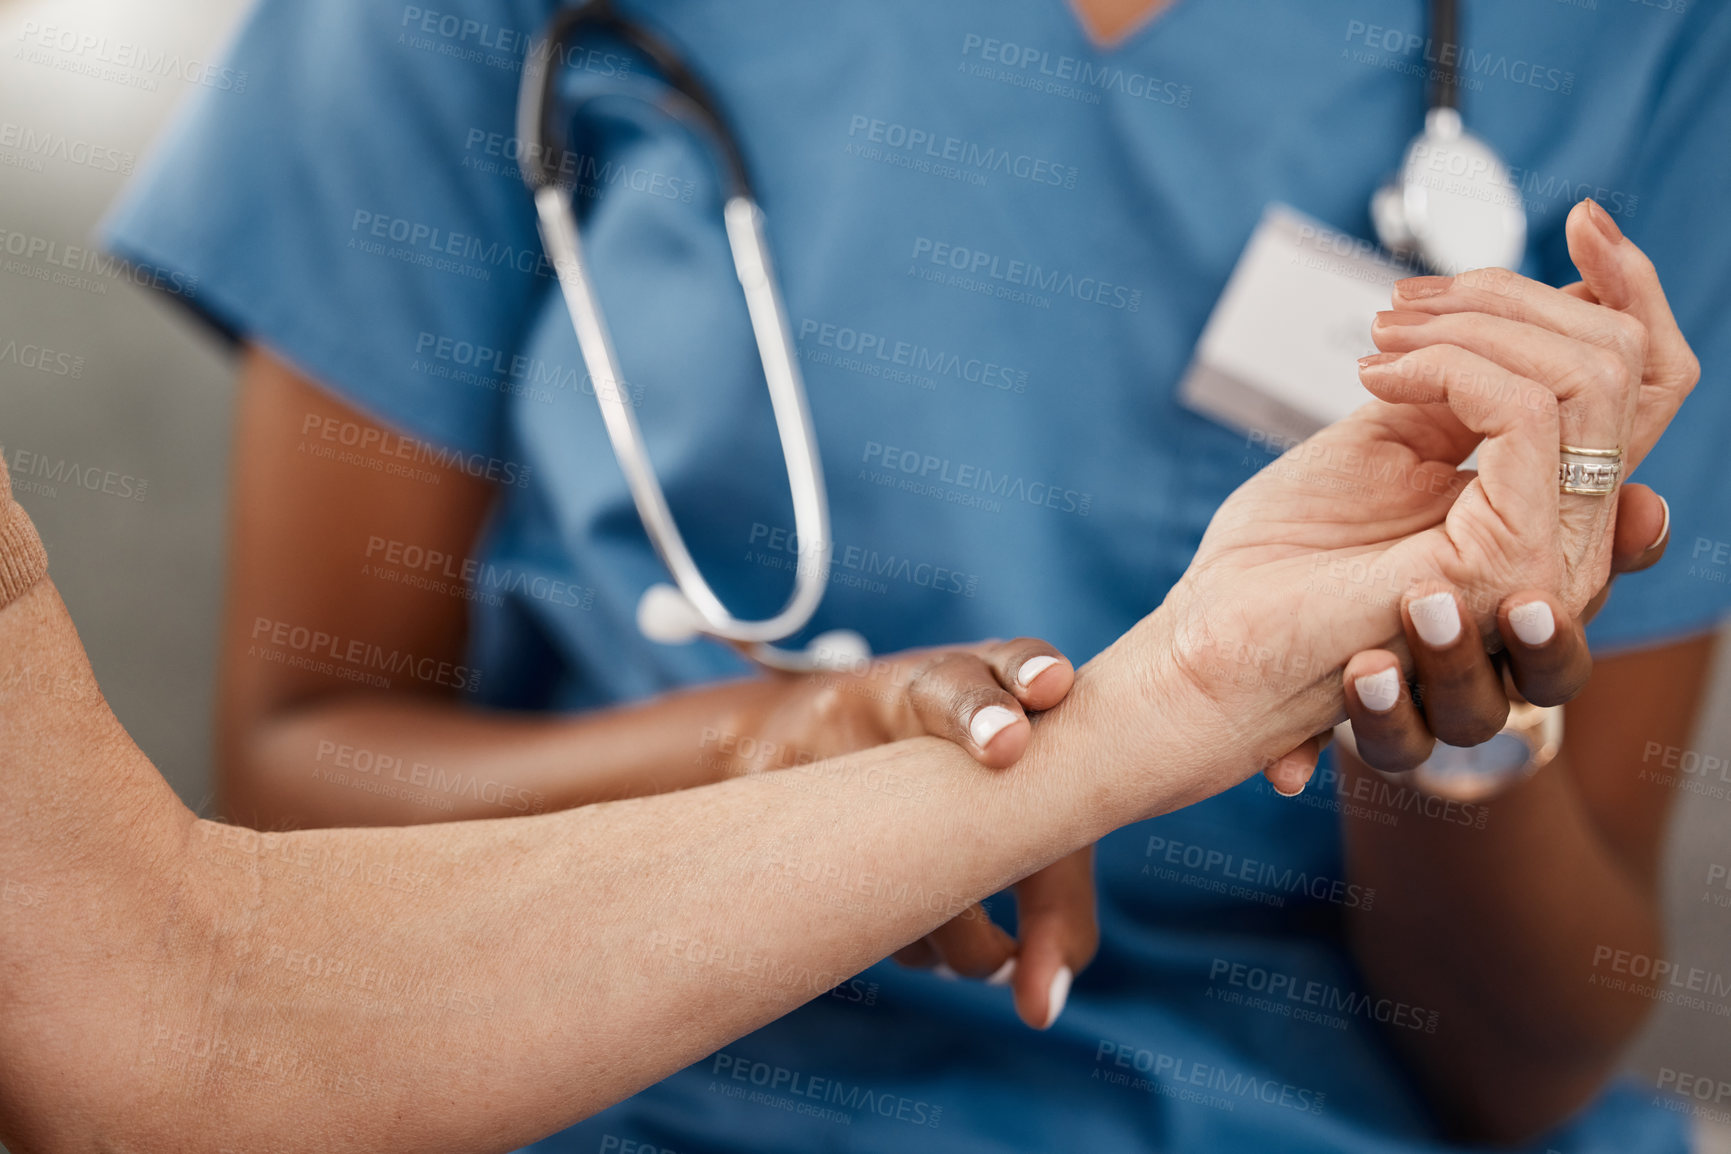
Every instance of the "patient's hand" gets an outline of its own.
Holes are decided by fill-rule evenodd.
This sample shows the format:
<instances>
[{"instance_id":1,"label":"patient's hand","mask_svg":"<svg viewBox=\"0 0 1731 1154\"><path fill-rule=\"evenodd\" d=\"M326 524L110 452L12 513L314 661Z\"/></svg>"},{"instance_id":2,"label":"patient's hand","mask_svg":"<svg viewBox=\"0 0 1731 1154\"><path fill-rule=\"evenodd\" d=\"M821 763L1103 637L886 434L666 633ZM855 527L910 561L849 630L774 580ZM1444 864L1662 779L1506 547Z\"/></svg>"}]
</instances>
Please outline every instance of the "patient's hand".
<instances>
[{"instance_id":1,"label":"patient's hand","mask_svg":"<svg viewBox=\"0 0 1731 1154\"><path fill-rule=\"evenodd\" d=\"M1625 476L1652 446L1693 385L1697 371L1646 258L1631 242L1601 230L1584 204L1571 213L1567 237L1585 286L1559 291L1499 269L1403 282L1400 323L1379 325L1378 337L1390 351L1366 360L1360 379L1381 399L1320 432L1243 485L1217 512L1191 568L1160 614L1144 623L1155 649L1166 647L1170 669L1143 670L1145 684L1171 671L1194 687L1223 758L1222 771L1241 776L1344 717L1341 670L1354 652L1386 646L1400 637L1402 595L1454 592L1485 634L1504 596L1523 589L1550 592L1567 615L1580 615L1610 576L1617 498L1558 494L1558 443L1625 450ZM1437 629L1448 630L1454 601L1439 598ZM1476 447L1479 472L1458 469ZM1385 329L1407 329L1397 344Z\"/></svg>"},{"instance_id":2,"label":"patient's hand","mask_svg":"<svg viewBox=\"0 0 1731 1154\"><path fill-rule=\"evenodd\" d=\"M1405 684L1398 672L1370 685L1377 709L1366 708L1351 683L1401 664L1400 655L1380 650L1358 654L1348 672L1348 703L1360 757L1380 770L1408 769L1427 758L1436 738L1457 746L1484 742L1505 724L1509 702L1503 680L1469 622L1463 643L1443 650L1424 642L1408 613L1406 639L1411 658L1407 663L1423 683L1422 704L1404 695L1389 703L1388 690ZM1610 573L1578 619L1535 590L1512 595L1497 612L1508 672L1523 698L1540 705L1561 704L1580 692L1591 674L1592 659L1580 629L1606 601L1615 575L1646 569L1660 560L1669 536L1669 511L1660 497L1643 485L1626 485L1618 496ZM1658 278L1639 266L1634 277L1598 276L1593 279L1610 297L1604 301L1585 280L1566 287L1563 293L1630 314L1642 324L1646 358L1639 366L1635 448L1651 443L1647 423L1659 428L1699 378L1699 364L1672 320ZM1490 298L1466 277L1440 293L1407 295L1406 289L1430 287L1430 281L1403 282L1393 293L1393 311L1380 315L1371 335L1383 352L1404 353L1471 335L1462 316L1482 312L1516 321L1523 319L1519 294ZM1581 211L1602 222L1603 251L1617 252L1620 230L1590 201ZM1578 311L1564 335L1592 343L1599 314ZM1530 351L1535 362L1543 358L1543 332L1535 332ZM1566 357L1562 371L1579 374L1589 361Z\"/></svg>"}]
</instances>

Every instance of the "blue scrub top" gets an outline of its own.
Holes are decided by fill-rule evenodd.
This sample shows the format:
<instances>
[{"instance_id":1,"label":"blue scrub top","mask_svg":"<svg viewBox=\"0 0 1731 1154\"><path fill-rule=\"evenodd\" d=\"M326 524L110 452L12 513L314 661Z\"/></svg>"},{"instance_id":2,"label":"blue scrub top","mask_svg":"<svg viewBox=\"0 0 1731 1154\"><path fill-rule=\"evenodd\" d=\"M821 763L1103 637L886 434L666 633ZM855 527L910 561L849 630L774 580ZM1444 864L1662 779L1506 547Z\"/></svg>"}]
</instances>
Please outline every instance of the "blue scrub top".
<instances>
[{"instance_id":1,"label":"blue scrub top","mask_svg":"<svg viewBox=\"0 0 1731 1154\"><path fill-rule=\"evenodd\" d=\"M1060 0L771 4L660 0L622 5L674 41L718 97L757 180L807 382L833 508L838 563L812 631L855 627L879 650L1034 634L1084 661L1157 605L1185 568L1215 507L1269 457L1245 438L1182 410L1174 391L1213 303L1266 204L1281 200L1348 232L1370 236L1367 205L1424 115L1425 12L1417 0L1182 0L1115 49L1094 47ZM562 710L599 707L743 671L721 646L653 646L633 626L638 596L662 575L619 476L516 170L513 109L524 46L555 8L548 0L435 0L426 6L330 0L261 0L230 53L247 86L197 98L109 224L108 244L135 263L197 279L191 303L228 332L269 346L357 406L501 479L503 498L483 544L471 636L484 704ZM1427 1007L1367 993L1341 938L1342 915L1378 896L1345 876L1330 774L1295 804L1256 779L1210 801L1107 837L1097 850L1103 945L1054 1030L1035 1034L1015 1020L1007 992L882 965L537 1149L673 1151L965 1150L1416 1151L1448 1148L1389 1038L1448 1026ZM1711 628L1726 609L1731 495L1717 470L1731 425L1731 232L1724 127L1731 119L1731 9L1713 4L1468 0L1464 113L1511 164L1532 224L1524 271L1557 284L1571 280L1561 226L1574 200L1594 195L1653 257L1704 367L1703 383L1640 476L1671 499L1674 547L1659 569L1625 582L1593 631L1600 646L1647 644ZM673 509L717 590L739 615L771 612L787 594L797 554L779 447L701 147L628 100L596 100L569 176L630 394ZM1532 1150L1681 1151L1683 1123L1630 1090L1613 1089ZM599 41L568 61L573 94L641 77L644 64ZM1471 806L1397 820L1475 822Z\"/></svg>"}]
</instances>

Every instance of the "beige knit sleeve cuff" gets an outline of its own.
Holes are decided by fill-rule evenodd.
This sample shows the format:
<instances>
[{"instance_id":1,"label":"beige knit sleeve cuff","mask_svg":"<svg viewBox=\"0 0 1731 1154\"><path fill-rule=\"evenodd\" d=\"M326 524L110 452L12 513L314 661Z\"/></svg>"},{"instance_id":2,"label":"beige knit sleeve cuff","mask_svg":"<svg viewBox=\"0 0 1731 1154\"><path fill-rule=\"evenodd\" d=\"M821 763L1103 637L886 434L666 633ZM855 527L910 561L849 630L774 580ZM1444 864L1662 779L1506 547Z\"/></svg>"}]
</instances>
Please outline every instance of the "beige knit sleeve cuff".
<instances>
[{"instance_id":1,"label":"beige knit sleeve cuff","mask_svg":"<svg viewBox=\"0 0 1731 1154\"><path fill-rule=\"evenodd\" d=\"M0 609L4 607L33 587L47 571L47 557L34 526L27 513L12 500L8 471L4 459L0 457Z\"/></svg>"}]
</instances>

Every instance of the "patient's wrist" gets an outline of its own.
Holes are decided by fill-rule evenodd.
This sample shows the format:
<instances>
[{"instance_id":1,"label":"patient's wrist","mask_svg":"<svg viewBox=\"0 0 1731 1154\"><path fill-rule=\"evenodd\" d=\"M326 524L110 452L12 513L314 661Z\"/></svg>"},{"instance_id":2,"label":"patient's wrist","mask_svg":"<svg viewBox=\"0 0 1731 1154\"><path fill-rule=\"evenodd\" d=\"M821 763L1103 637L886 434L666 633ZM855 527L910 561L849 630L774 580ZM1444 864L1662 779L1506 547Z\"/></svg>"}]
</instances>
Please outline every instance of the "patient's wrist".
<instances>
[{"instance_id":1,"label":"patient's wrist","mask_svg":"<svg viewBox=\"0 0 1731 1154\"><path fill-rule=\"evenodd\" d=\"M1077 671L1075 685L1063 702L1037 719L1034 738L1022 763L1063 792L1066 810L1077 805L1083 820L1099 827L1094 836L1200 800L1233 783L1223 780L1208 735L1216 726L1192 687L1176 674L1166 646L1167 620L1159 610Z\"/></svg>"},{"instance_id":2,"label":"patient's wrist","mask_svg":"<svg viewBox=\"0 0 1731 1154\"><path fill-rule=\"evenodd\" d=\"M0 458L0 609L23 595L41 579L47 568L47 558L35 528L27 513L12 500L9 479L4 460Z\"/></svg>"},{"instance_id":3,"label":"patient's wrist","mask_svg":"<svg viewBox=\"0 0 1731 1154\"><path fill-rule=\"evenodd\" d=\"M1039 720L1029 756L1108 830L1182 808L1222 792L1259 772L1271 759L1331 724L1338 701L1338 677L1306 668L1301 672L1242 667L1216 653L1198 665L1196 638L1183 634L1181 615L1169 603L1146 618L1081 669L1069 697Z\"/></svg>"}]
</instances>

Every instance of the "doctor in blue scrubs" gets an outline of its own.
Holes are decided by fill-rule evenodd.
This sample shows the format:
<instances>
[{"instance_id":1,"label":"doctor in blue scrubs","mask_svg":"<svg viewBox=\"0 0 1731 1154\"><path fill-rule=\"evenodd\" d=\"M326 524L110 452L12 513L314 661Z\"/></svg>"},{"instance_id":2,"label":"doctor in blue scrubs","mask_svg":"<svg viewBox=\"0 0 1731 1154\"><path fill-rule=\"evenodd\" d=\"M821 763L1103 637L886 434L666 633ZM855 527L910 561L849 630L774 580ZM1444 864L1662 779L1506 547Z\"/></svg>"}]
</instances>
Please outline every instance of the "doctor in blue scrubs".
<instances>
[{"instance_id":1,"label":"doctor in blue scrubs","mask_svg":"<svg viewBox=\"0 0 1731 1154\"><path fill-rule=\"evenodd\" d=\"M1468 804L1378 787L1351 758L1329 759L1300 804L1260 780L1108 838L1096 848L1100 950L1049 1029L1029 1031L1003 990L887 963L536 1149L600 1151L1436 1151L1490 1138L1537 1151L1684 1151L1686 1125L1649 1092L1606 1078L1640 1017L1600 1012L1623 943L1656 941L1656 861L1675 774L1643 771L1643 749L1687 746L1715 629L1731 599L1721 555L1731 534L1731 488L1716 468L1731 430L1728 170L1731 10L1713 4L1467 0L1462 104L1470 124L1508 159L1530 222L1522 273L1558 285L1574 280L1561 229L1570 206L1589 195L1652 256L1705 381L1641 477L1669 498L1674 555L1617 596L1593 624L1596 679L1569 712L1565 754L1504 797ZM679 46L732 122L759 189L811 397L833 507L836 571L811 631L857 628L879 653L1029 633L1083 661L1161 601L1223 497L1270 459L1260 446L1179 406L1176 390L1210 310L1267 203L1285 202L1349 234L1371 235L1368 204L1424 116L1425 12L1418 0L1246 0L798 3L623 0L620 7ZM490 767L493 815L556 804L575 741L635 747L634 702L749 671L721 646L655 646L633 627L638 596L662 577L609 448L516 168L513 112L522 58L552 0L260 0L230 53L246 91L201 94L108 224L107 244L136 264L197 279L189 303L248 349L236 456L237 524L221 736L224 801L244 817L308 823L404 822L454 816L438 799L295 793L323 758L413 742ZM677 126L607 100L593 102L570 179L631 397L675 512L722 597L742 615L776 608L798 556L775 432L722 234L708 159ZM338 621L381 644L451 658L407 693L342 689L245 655L260 624ZM614 85L646 64L600 42L568 61L571 91ZM349 536L314 533L313 500L349 508ZM589 782L590 796L692 784L672 770L653 783ZM706 754L729 744L724 724L701 734ZM1085 860L1062 892L1085 903Z\"/></svg>"}]
</instances>

